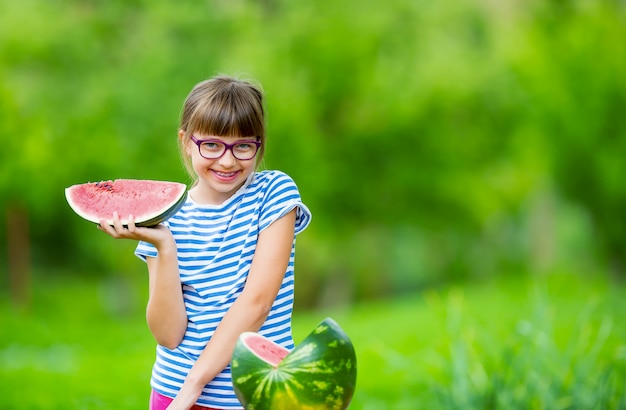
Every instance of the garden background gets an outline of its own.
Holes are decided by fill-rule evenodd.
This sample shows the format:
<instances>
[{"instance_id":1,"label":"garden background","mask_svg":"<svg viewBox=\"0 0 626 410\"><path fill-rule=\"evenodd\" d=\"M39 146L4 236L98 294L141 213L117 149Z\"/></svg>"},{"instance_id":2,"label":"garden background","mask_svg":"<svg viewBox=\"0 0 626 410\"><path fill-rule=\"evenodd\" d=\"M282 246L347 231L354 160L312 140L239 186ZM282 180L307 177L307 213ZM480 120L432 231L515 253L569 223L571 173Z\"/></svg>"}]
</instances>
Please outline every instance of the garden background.
<instances>
[{"instance_id":1,"label":"garden background","mask_svg":"<svg viewBox=\"0 0 626 410\"><path fill-rule=\"evenodd\" d=\"M386 0L291 2L283 0L148 1L144 0L24 0L0 4L0 409L145 409L154 345L143 318L147 291L145 265L133 256L134 243L110 240L69 210L62 191L71 184L119 178L159 179L189 182L176 149L176 132L182 101L195 83L220 72L258 80L266 91L269 139L264 167L280 169L293 176L314 216L311 226L298 239L295 333L298 342L326 315L335 318L353 339L360 364L357 387L351 409L588 409L626 408L626 305L624 294L626 247L626 5L623 0L440 1Z\"/></svg>"}]
</instances>

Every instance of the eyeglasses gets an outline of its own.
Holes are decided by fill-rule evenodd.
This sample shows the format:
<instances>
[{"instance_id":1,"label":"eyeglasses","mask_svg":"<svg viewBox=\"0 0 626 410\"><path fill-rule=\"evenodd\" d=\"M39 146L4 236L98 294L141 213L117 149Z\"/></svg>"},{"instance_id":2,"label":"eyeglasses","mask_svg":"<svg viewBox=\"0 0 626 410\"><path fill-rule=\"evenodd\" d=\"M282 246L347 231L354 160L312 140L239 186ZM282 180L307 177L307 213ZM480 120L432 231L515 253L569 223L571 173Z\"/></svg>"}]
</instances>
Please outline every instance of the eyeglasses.
<instances>
[{"instance_id":1,"label":"eyeglasses","mask_svg":"<svg viewBox=\"0 0 626 410\"><path fill-rule=\"evenodd\" d=\"M219 159L225 154L227 150L230 150L234 157L239 160L249 160L255 157L262 142L251 140L240 140L233 144L229 144L217 139L209 139L205 140L197 139L193 134L189 137L198 146L199 154L206 159Z\"/></svg>"}]
</instances>

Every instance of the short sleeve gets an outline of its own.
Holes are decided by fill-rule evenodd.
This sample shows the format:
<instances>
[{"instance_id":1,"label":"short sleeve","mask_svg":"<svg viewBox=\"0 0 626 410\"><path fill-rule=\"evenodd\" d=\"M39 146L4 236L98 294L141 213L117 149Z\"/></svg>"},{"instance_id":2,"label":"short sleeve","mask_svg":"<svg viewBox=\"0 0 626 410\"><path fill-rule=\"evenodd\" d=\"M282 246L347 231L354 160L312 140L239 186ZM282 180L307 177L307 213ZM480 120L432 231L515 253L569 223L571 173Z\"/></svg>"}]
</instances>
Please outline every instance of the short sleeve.
<instances>
[{"instance_id":1,"label":"short sleeve","mask_svg":"<svg viewBox=\"0 0 626 410\"><path fill-rule=\"evenodd\" d=\"M309 210L303 203L298 189L295 183L291 177L284 173L279 171L274 171L268 180L268 184L260 212L259 227L259 232L268 227L272 223L296 208L296 218L295 233L297 234L303 231L309 225L311 218L311 214Z\"/></svg>"},{"instance_id":2,"label":"short sleeve","mask_svg":"<svg viewBox=\"0 0 626 410\"><path fill-rule=\"evenodd\" d=\"M136 256L145 261L146 261L147 257L157 257L157 250L155 246L148 242L140 241L137 246L134 252Z\"/></svg>"}]
</instances>

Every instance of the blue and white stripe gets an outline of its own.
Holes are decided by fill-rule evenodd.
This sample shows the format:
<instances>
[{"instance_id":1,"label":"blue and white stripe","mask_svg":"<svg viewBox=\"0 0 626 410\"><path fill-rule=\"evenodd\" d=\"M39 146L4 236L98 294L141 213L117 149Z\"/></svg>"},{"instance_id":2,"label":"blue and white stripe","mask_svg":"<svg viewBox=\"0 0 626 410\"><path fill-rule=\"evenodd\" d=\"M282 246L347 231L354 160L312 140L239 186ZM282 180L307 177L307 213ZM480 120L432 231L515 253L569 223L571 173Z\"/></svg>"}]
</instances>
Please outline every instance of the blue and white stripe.
<instances>
[{"instance_id":1,"label":"blue and white stripe","mask_svg":"<svg viewBox=\"0 0 626 410\"><path fill-rule=\"evenodd\" d=\"M243 290L254 253L259 233L276 220L296 207L297 213L295 234L305 229L310 222L311 214L302 201L296 185L289 176L279 171L262 171L254 174L245 185L222 205L201 205L188 198L180 211L165 222L172 232L177 245L179 268L188 320L188 326L183 341L174 351L158 345L151 383L156 391L166 396L175 397L191 367L203 350L224 315ZM294 347L291 331L291 318L294 294L294 264L295 242L294 238L290 259L281 287L267 319L258 332L290 350ZM197 403L209 407L229 409L242 409L232 387L230 368L226 367L205 389ZM150 244L140 241L135 252L142 259L156 256L156 249Z\"/></svg>"}]
</instances>

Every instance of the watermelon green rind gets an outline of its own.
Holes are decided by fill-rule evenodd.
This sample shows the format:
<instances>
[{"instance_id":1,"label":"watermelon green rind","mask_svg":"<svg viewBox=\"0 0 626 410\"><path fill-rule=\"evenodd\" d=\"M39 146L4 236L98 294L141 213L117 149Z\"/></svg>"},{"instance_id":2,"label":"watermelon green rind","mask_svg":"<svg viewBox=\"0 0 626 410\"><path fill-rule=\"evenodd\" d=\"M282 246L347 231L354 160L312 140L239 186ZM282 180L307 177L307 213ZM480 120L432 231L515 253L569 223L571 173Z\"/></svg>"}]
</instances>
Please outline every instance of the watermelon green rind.
<instances>
[{"instance_id":1,"label":"watermelon green rind","mask_svg":"<svg viewBox=\"0 0 626 410\"><path fill-rule=\"evenodd\" d=\"M343 409L347 407L352 397L356 383L356 356L354 348L349 338L334 320L327 318L314 329L279 365L286 370L302 369L306 371L299 376L299 383L294 385L294 395L300 398L300 404L324 403L326 409ZM320 351L325 352L315 361L309 361Z\"/></svg>"},{"instance_id":2,"label":"watermelon green rind","mask_svg":"<svg viewBox=\"0 0 626 410\"><path fill-rule=\"evenodd\" d=\"M236 345L231 366L234 388L238 398L247 410L266 410L297 409L324 410L342 410L348 407L353 395L356 384L356 354L350 339L333 319L326 318L293 350L276 366L272 366L255 355L245 344L246 333L241 335Z\"/></svg>"},{"instance_id":3,"label":"watermelon green rind","mask_svg":"<svg viewBox=\"0 0 626 410\"><path fill-rule=\"evenodd\" d=\"M187 197L187 186L181 183L164 181L117 179L113 181L105 181L73 185L65 189L65 195L68 203L74 212L85 220L98 224L100 219L104 219L109 225L113 224L112 209L104 215L102 208L119 205L121 209L131 207L130 211L123 212L119 209L113 209L119 211L122 224L127 227L128 222L127 217L129 213L134 214L136 226L154 226L168 219L182 207ZM160 203L142 212L138 210L145 206L152 200ZM128 190L128 186L137 187L140 192L117 191L117 188ZM130 195L137 195L137 198L124 198ZM162 196L153 191L162 190Z\"/></svg>"}]
</instances>

